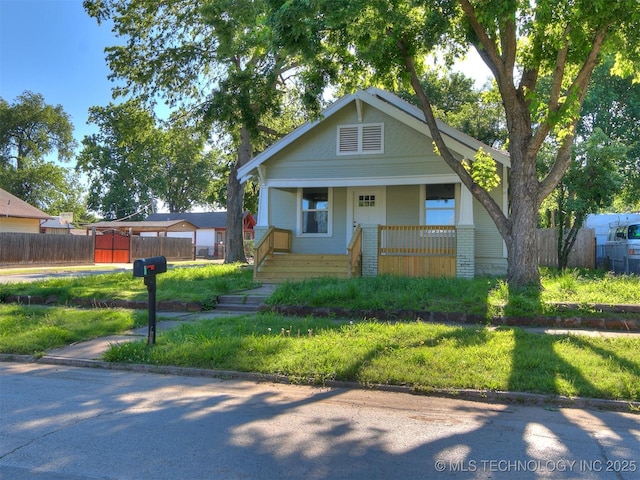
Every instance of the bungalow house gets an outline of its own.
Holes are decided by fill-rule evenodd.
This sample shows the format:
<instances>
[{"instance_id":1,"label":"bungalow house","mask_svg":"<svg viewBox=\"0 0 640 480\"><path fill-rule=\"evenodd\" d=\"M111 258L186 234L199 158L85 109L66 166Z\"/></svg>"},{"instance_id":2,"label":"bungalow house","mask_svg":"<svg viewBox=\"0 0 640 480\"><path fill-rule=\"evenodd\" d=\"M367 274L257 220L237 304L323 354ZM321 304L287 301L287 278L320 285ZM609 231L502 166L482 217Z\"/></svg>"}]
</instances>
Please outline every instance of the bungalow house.
<instances>
[{"instance_id":1,"label":"bungalow house","mask_svg":"<svg viewBox=\"0 0 640 480\"><path fill-rule=\"evenodd\" d=\"M224 245L226 245L226 231L227 211L220 211L218 212L169 213L156 213L150 215L144 220L154 222L162 221L183 220L187 221L196 226L193 241L197 256L220 258L224 258ZM256 222L253 216L246 211L243 218L243 234L244 240L253 240L254 236L254 232L253 228ZM183 234L176 232L168 232L166 236L183 236Z\"/></svg>"},{"instance_id":2,"label":"bungalow house","mask_svg":"<svg viewBox=\"0 0 640 480\"><path fill-rule=\"evenodd\" d=\"M387 91L372 88L344 96L325 110L320 120L307 123L292 132L241 167L238 173L241 182L256 176L261 186L255 236L256 248L254 269L256 280L273 282L317 276L371 276L385 273L401 275L474 277L479 274L505 274L507 266L506 248L498 231L488 214L434 149L429 130L419 109ZM510 163L508 154L490 147L440 122L439 128L448 146L459 159L472 159L480 147L495 159L501 184L490 193L499 205L507 212L507 176Z\"/></svg>"},{"instance_id":3,"label":"bungalow house","mask_svg":"<svg viewBox=\"0 0 640 480\"><path fill-rule=\"evenodd\" d=\"M38 234L41 232L40 227L43 222L52 218L51 216L4 190L0 188L0 233L33 233Z\"/></svg>"}]
</instances>

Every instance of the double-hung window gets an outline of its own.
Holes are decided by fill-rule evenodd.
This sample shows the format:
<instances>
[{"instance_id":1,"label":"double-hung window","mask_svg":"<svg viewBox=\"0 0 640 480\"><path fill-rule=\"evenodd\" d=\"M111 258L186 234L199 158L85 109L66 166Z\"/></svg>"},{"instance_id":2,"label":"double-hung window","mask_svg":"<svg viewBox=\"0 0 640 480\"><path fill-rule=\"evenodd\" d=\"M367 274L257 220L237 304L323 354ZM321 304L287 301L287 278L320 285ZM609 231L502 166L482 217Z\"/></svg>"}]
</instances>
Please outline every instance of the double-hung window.
<instances>
[{"instance_id":1,"label":"double-hung window","mask_svg":"<svg viewBox=\"0 0 640 480\"><path fill-rule=\"evenodd\" d=\"M303 235L331 236L331 205L332 189L324 187L316 187L314 188L303 188L299 189L299 205L300 209L299 222L299 232Z\"/></svg>"},{"instance_id":2,"label":"double-hung window","mask_svg":"<svg viewBox=\"0 0 640 480\"><path fill-rule=\"evenodd\" d=\"M453 184L439 184L435 185L426 185L425 212L425 225L432 226L436 225L441 226L455 226L455 188Z\"/></svg>"}]
</instances>

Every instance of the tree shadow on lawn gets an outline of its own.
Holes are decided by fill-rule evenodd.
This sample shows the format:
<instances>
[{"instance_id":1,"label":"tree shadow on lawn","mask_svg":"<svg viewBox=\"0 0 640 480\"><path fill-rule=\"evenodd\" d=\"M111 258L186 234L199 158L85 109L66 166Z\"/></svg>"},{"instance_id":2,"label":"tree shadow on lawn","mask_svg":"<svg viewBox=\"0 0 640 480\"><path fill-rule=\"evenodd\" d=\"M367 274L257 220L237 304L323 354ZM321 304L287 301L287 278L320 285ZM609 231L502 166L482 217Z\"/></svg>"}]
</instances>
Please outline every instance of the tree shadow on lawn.
<instances>
[{"instance_id":1,"label":"tree shadow on lawn","mask_svg":"<svg viewBox=\"0 0 640 480\"><path fill-rule=\"evenodd\" d=\"M606 376L605 363L610 367L629 370L636 375L640 374L640 365L618 356L593 344L587 337L582 337L577 334L543 334L531 332L517 326L503 328L512 328L514 341L511 370L508 382L508 391L525 391L570 396L575 396L610 399L615 397L615 392L596 386L596 382L585 376L586 366L581 362L594 363L603 363L603 372ZM639 395L632 388L628 390L630 400L638 400ZM589 351L597 356L577 358L580 351ZM575 355L571 362L567 358L569 354L561 355L560 350L569 352L574 349ZM532 302L532 308L541 312L542 306L539 293L536 307ZM513 293L517 303L522 299L517 290ZM527 298L532 299L530 293ZM507 304L507 311L511 307ZM516 307L521 308L520 304Z\"/></svg>"}]
</instances>

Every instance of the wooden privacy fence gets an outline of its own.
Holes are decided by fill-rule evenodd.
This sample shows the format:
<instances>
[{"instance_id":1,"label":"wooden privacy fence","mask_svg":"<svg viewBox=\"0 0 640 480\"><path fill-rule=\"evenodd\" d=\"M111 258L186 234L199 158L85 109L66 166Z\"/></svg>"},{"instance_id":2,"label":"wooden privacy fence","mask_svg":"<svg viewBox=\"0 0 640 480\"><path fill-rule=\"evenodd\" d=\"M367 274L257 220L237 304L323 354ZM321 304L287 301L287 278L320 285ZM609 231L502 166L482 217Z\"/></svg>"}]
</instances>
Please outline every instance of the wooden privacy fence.
<instances>
[{"instance_id":1,"label":"wooden privacy fence","mask_svg":"<svg viewBox=\"0 0 640 480\"><path fill-rule=\"evenodd\" d=\"M194 259L194 247L191 239L187 238L159 237L145 237L133 236L131 239L131 250L130 257L132 262L136 259L163 255L169 260L190 260Z\"/></svg>"},{"instance_id":2,"label":"wooden privacy fence","mask_svg":"<svg viewBox=\"0 0 640 480\"><path fill-rule=\"evenodd\" d=\"M90 264L95 262L95 248L93 236L10 233L0 233L0 265L33 264ZM194 250L191 239L187 238L157 237L142 237L134 236L125 240L132 245L128 260L113 260L113 262L128 263L140 258L162 255L169 260L190 260L194 258Z\"/></svg>"},{"instance_id":3,"label":"wooden privacy fence","mask_svg":"<svg viewBox=\"0 0 640 480\"><path fill-rule=\"evenodd\" d=\"M380 225L378 231L378 274L388 274L410 276L452 277L456 275L456 230L454 226L398 226Z\"/></svg>"},{"instance_id":4,"label":"wooden privacy fence","mask_svg":"<svg viewBox=\"0 0 640 480\"><path fill-rule=\"evenodd\" d=\"M94 246L93 237L85 236L14 233L0 233L0 264L39 264L62 263L68 264L73 263L94 263Z\"/></svg>"},{"instance_id":5,"label":"wooden privacy fence","mask_svg":"<svg viewBox=\"0 0 640 480\"><path fill-rule=\"evenodd\" d=\"M596 262L596 249L595 230L591 228L581 228L578 233L575 243L568 257L568 267L573 268L595 268ZM536 232L536 238L538 253L539 266L558 267L557 242L557 229L538 229Z\"/></svg>"}]
</instances>

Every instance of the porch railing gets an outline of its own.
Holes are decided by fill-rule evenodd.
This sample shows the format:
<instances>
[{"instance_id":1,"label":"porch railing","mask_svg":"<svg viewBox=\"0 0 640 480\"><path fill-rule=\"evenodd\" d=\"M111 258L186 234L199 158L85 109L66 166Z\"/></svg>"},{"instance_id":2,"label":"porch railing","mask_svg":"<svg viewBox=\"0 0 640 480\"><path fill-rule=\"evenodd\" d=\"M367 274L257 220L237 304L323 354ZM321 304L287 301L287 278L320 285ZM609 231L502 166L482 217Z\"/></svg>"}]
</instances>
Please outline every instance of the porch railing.
<instances>
[{"instance_id":1,"label":"porch railing","mask_svg":"<svg viewBox=\"0 0 640 480\"><path fill-rule=\"evenodd\" d=\"M360 267L360 261L362 254L362 229L359 224L354 231L351 239L347 248L348 262L348 277L351 277L356 269Z\"/></svg>"},{"instance_id":2,"label":"porch railing","mask_svg":"<svg viewBox=\"0 0 640 480\"><path fill-rule=\"evenodd\" d=\"M456 256L456 230L455 226L402 226L380 225L378 231L378 235L379 255L421 255Z\"/></svg>"},{"instance_id":3,"label":"porch railing","mask_svg":"<svg viewBox=\"0 0 640 480\"><path fill-rule=\"evenodd\" d=\"M254 276L268 255L276 252L281 253L290 253L291 249L291 244L292 232L289 230L281 229L271 226L255 247L254 260Z\"/></svg>"}]
</instances>

